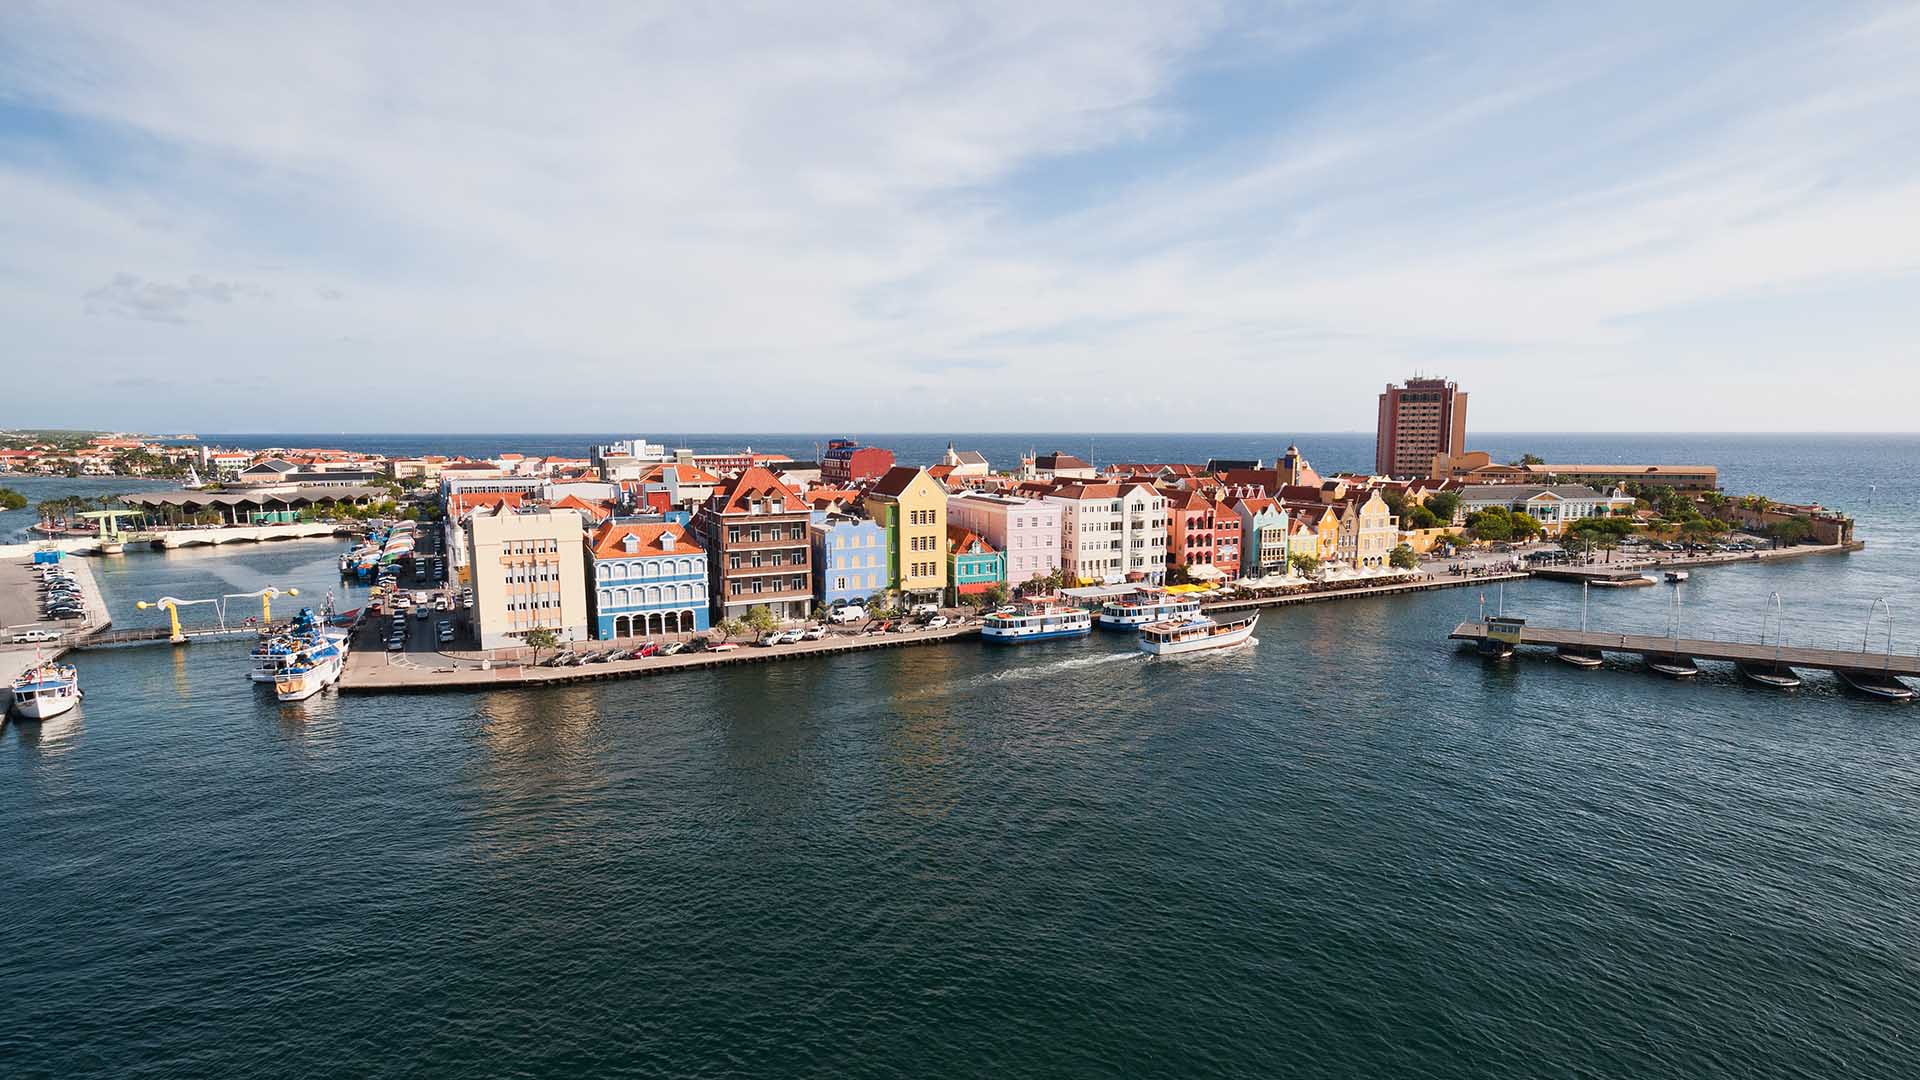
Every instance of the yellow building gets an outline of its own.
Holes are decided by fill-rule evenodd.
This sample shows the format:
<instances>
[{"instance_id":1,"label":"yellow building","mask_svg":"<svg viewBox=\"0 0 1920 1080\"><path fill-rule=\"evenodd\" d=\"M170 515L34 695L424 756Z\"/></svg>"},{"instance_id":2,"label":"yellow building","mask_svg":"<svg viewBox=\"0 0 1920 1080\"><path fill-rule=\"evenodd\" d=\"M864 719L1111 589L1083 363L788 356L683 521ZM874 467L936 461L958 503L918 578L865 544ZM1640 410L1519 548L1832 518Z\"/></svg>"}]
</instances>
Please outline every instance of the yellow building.
<instances>
[{"instance_id":1,"label":"yellow building","mask_svg":"<svg viewBox=\"0 0 1920 1080\"><path fill-rule=\"evenodd\" d=\"M888 530L889 542L889 579L895 588L909 595L942 594L947 586L946 529L947 490L923 468L896 466L883 475L868 493L863 504L869 516Z\"/></svg>"},{"instance_id":2,"label":"yellow building","mask_svg":"<svg viewBox=\"0 0 1920 1080\"><path fill-rule=\"evenodd\" d=\"M554 630L562 642L588 638L583 519L577 511L563 510L539 513L515 513L503 500L490 511L476 511L466 527L469 564L475 596L472 617L481 646L488 649L522 645L528 632L537 628Z\"/></svg>"}]
</instances>

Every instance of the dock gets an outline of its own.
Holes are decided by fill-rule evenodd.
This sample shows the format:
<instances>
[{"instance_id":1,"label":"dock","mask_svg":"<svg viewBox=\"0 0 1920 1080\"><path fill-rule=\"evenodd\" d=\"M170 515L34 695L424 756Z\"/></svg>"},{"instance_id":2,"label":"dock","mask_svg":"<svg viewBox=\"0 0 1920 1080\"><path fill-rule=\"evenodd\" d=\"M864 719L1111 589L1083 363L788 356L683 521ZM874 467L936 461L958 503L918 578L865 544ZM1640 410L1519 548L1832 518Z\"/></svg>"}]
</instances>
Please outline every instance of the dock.
<instances>
[{"instance_id":1,"label":"dock","mask_svg":"<svg viewBox=\"0 0 1920 1080\"><path fill-rule=\"evenodd\" d=\"M420 666L417 653L401 654L407 660L395 663L380 647L378 634L363 634L350 654L337 690L343 694L426 693L541 687L638 678L691 671L822 657L875 650L946 644L979 637L978 623L952 627L880 634L852 634L777 646L742 645L726 652L702 652L564 667L547 667L495 662L487 665L455 654L434 654L438 662L433 667Z\"/></svg>"},{"instance_id":2,"label":"dock","mask_svg":"<svg viewBox=\"0 0 1920 1080\"><path fill-rule=\"evenodd\" d=\"M13 680L40 660L56 658L107 629L111 621L98 585L84 559L63 559L60 565L71 573L79 588L87 618L82 622L54 622L41 618L37 570L30 562L30 553L0 560L0 716L12 705L10 688ZM48 630L62 635L57 640L40 643L12 644L9 639L22 630Z\"/></svg>"},{"instance_id":3,"label":"dock","mask_svg":"<svg viewBox=\"0 0 1920 1080\"><path fill-rule=\"evenodd\" d=\"M1698 659L1762 665L1832 671L1874 672L1895 676L1920 676L1920 656L1729 641L1543 627L1527 625L1520 629L1516 645L1582 649L1650 656L1683 656ZM1488 623L1478 621L1461 622L1449 636L1451 640L1481 642L1488 639Z\"/></svg>"}]
</instances>

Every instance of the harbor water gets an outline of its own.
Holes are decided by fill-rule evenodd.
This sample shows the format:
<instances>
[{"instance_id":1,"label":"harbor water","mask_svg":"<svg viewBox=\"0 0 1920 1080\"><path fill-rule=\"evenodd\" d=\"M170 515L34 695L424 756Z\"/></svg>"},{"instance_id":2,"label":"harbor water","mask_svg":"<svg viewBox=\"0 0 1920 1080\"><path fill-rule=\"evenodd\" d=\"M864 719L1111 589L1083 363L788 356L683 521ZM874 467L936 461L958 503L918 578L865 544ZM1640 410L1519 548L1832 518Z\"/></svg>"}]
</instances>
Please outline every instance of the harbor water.
<instances>
[{"instance_id":1,"label":"harbor water","mask_svg":"<svg viewBox=\"0 0 1920 1080\"><path fill-rule=\"evenodd\" d=\"M1481 606L1577 626L1581 590L1546 581L1268 610L1249 648L1148 662L1117 634L1003 650L974 642L536 691L384 698L324 696L286 707L244 678L244 642L76 653L87 701L67 718L0 731L1 1075L14 1076L700 1076L1909 1077L1919 1056L1920 709L1863 700L1816 673L1795 693L1764 692L1715 665L1689 684L1661 680L1624 661L1582 672L1542 656L1489 665L1444 640ZM1719 461L1732 489L1823 500L1857 514L1866 552L1696 570L1682 590L1683 634L1753 638L1775 592L1793 644L1884 648L1888 621L1868 606L1889 597L1896 650L1920 652L1920 574L1914 570L1917 441L1805 439L1653 458ZM133 599L299 586L303 601L337 588L337 542L290 543L95 559L117 625ZM1672 587L1592 592L1591 625L1665 633ZM1303 447L1326 469L1360 463Z\"/></svg>"}]
</instances>

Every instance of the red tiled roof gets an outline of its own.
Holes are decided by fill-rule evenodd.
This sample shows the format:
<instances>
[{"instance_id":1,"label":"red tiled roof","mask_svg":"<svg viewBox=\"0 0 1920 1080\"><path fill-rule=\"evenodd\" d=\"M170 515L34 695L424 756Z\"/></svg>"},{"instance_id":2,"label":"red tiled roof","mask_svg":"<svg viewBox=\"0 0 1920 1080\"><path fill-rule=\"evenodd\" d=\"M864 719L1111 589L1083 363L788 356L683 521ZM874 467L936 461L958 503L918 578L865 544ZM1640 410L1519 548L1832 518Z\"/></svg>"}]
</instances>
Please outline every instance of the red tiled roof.
<instances>
[{"instance_id":1,"label":"red tiled roof","mask_svg":"<svg viewBox=\"0 0 1920 1080\"><path fill-rule=\"evenodd\" d=\"M690 538L682 527L674 523L626 524L608 521L601 523L590 535L589 546L594 558L613 558L692 553L702 550ZM625 538L630 535L636 537L637 543L634 550L629 551L625 545ZM673 546L669 549L663 542L663 538L672 538Z\"/></svg>"},{"instance_id":2,"label":"red tiled roof","mask_svg":"<svg viewBox=\"0 0 1920 1080\"><path fill-rule=\"evenodd\" d=\"M947 529L949 554L964 553L975 553L970 550L976 543L980 549L977 553L984 554L995 553L995 549L983 538L965 527L949 525Z\"/></svg>"},{"instance_id":3,"label":"red tiled roof","mask_svg":"<svg viewBox=\"0 0 1920 1080\"><path fill-rule=\"evenodd\" d=\"M475 510L503 505L509 508L518 509L525 498L521 492L469 492L452 495L449 499L447 508L450 513L459 514Z\"/></svg>"},{"instance_id":4,"label":"red tiled roof","mask_svg":"<svg viewBox=\"0 0 1920 1080\"><path fill-rule=\"evenodd\" d=\"M744 514L750 512L752 500L759 498L778 497L789 502L789 509L782 512L795 512L805 509L799 493L766 468L756 465L745 469L737 476L715 491L708 504L711 509L723 514Z\"/></svg>"},{"instance_id":5,"label":"red tiled roof","mask_svg":"<svg viewBox=\"0 0 1920 1080\"><path fill-rule=\"evenodd\" d=\"M611 510L603 504L584 500L574 495L568 495L551 503L549 509L573 509L585 514L588 520L597 522L603 520L611 515Z\"/></svg>"}]
</instances>

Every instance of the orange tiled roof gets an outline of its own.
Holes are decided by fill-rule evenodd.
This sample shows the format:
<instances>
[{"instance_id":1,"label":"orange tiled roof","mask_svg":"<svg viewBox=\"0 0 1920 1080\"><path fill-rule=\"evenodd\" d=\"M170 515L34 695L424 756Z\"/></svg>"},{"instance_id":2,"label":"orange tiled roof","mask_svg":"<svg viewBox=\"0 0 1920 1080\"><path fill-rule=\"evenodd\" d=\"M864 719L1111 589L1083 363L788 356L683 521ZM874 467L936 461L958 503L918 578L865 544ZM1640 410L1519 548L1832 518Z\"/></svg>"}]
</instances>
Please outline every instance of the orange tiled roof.
<instances>
[{"instance_id":1,"label":"orange tiled roof","mask_svg":"<svg viewBox=\"0 0 1920 1080\"><path fill-rule=\"evenodd\" d=\"M607 521L599 525L590 535L589 546L594 558L613 558L692 553L700 550L680 525L673 523L657 523L635 524ZM636 548L630 552L625 545L625 538L630 535L637 538ZM670 536L674 545L669 549L662 541Z\"/></svg>"}]
</instances>

